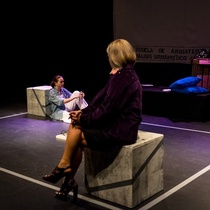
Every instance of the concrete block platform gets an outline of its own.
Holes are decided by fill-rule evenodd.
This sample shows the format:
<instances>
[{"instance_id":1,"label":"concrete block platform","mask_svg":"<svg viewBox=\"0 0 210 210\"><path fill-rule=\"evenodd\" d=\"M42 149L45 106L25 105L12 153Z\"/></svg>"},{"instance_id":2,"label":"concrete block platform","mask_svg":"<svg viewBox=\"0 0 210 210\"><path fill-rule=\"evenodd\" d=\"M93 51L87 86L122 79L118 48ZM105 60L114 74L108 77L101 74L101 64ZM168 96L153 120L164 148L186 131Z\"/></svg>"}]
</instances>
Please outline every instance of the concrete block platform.
<instances>
[{"instance_id":1,"label":"concrete block platform","mask_svg":"<svg viewBox=\"0 0 210 210\"><path fill-rule=\"evenodd\" d=\"M134 207L163 189L163 157L164 153L163 144L163 134L149 132L139 131L139 138L136 143L128 146L124 146L121 150L109 151L101 152L93 151L89 149L85 149L85 180L87 192L88 194L116 203L130 208Z\"/></svg>"},{"instance_id":2,"label":"concrete block platform","mask_svg":"<svg viewBox=\"0 0 210 210\"><path fill-rule=\"evenodd\" d=\"M163 180L163 158L164 154L163 141L164 134L141 131L141 129L138 133L139 138L135 144L124 146L120 149L116 148L112 150L101 152L85 149L84 154L85 176L85 186L88 194L102 199L122 205L127 207L132 208L139 204L143 201L154 195L163 189L164 185ZM67 137L63 134L59 134L55 138L65 140Z\"/></svg>"},{"instance_id":3,"label":"concrete block platform","mask_svg":"<svg viewBox=\"0 0 210 210\"><path fill-rule=\"evenodd\" d=\"M28 114L36 115L38 116L42 116L47 117L45 116L50 116L51 112L50 104L49 103L48 98L49 94L49 90L53 88L52 87L47 85L43 85L45 86L29 87L26 89L27 97L27 110Z\"/></svg>"}]
</instances>

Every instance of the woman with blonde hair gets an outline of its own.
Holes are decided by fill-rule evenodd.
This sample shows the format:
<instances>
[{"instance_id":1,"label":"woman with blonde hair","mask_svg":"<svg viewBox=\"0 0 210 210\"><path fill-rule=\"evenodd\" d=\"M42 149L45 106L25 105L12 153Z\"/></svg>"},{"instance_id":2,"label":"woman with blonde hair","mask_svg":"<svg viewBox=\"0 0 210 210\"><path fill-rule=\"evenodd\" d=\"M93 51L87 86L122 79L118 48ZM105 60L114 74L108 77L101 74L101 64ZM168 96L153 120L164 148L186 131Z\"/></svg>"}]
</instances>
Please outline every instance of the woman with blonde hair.
<instances>
[{"instance_id":1,"label":"woman with blonde hair","mask_svg":"<svg viewBox=\"0 0 210 210\"><path fill-rule=\"evenodd\" d=\"M70 114L71 122L68 130L64 152L60 161L53 171L48 175L43 176L44 180L52 183L56 183L64 177L62 185L59 191L56 191L55 198L63 199L67 198L68 193L73 190L75 200L77 196L78 185L74 179L74 177L81 162L83 149L87 147L94 150L106 150L113 147L127 145L135 143L137 139L138 128L142 120L142 88L138 77L134 69L134 65L136 60L136 54L134 49L128 41L123 39L116 39L108 45L106 50L111 68L110 77L105 87L100 90L93 99L91 103L85 108L81 110L71 111Z\"/></svg>"}]
</instances>

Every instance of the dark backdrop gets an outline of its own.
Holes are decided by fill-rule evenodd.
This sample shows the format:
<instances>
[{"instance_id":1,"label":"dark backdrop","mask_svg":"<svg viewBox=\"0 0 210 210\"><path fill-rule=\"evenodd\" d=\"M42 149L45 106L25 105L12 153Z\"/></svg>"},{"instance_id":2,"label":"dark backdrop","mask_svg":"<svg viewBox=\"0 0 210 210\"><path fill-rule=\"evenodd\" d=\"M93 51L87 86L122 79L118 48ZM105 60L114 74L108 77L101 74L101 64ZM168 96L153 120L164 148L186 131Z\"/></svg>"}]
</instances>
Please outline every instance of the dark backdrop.
<instances>
[{"instance_id":1,"label":"dark backdrop","mask_svg":"<svg viewBox=\"0 0 210 210\"><path fill-rule=\"evenodd\" d=\"M2 101L9 101L14 102L18 100L26 101L26 88L35 86L48 85L54 75L59 74L63 75L65 79L65 87L72 91L76 89L82 90L86 93L86 97L91 98L105 82L110 70L107 59L106 51L106 47L109 42L113 40L112 23L112 1L92 2L77 1L75 4L62 4L54 3L36 4L32 5L16 3L5 6L5 22L2 30L3 34L2 42L4 46L2 49L3 54L1 63L2 81L2 88L3 90Z\"/></svg>"},{"instance_id":2,"label":"dark backdrop","mask_svg":"<svg viewBox=\"0 0 210 210\"><path fill-rule=\"evenodd\" d=\"M48 85L54 75L59 74L63 75L65 79L65 87L72 91L76 89L85 91L87 99L91 99L95 94L106 82L109 75L110 68L108 62L106 52L106 48L109 42L113 41L113 8L112 1L101 1L91 2L77 1L75 4L69 5L54 3L37 4L15 3L9 5L5 5L4 9L5 13L2 29L2 49L1 70L2 74L1 79L2 90L1 99L1 103L8 101L12 103L18 101L22 101L26 102L26 88L43 85ZM190 74L191 65L146 64L142 63L136 65L137 72L141 79L142 83L152 83L156 85L167 85L175 79Z\"/></svg>"}]
</instances>

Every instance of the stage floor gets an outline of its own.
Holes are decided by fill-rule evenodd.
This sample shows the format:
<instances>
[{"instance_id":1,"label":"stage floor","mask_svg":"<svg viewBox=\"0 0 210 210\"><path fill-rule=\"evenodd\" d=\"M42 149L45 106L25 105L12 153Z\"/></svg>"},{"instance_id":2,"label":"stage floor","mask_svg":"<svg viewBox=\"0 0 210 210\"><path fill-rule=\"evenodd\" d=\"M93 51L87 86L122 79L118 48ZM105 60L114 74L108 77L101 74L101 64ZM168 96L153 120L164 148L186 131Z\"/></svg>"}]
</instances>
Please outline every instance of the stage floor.
<instances>
[{"instance_id":1,"label":"stage floor","mask_svg":"<svg viewBox=\"0 0 210 210\"><path fill-rule=\"evenodd\" d=\"M103 210L107 209L116 210L127 208L86 195L84 180L84 161L81 165L76 176L76 179L79 185L79 201L75 204L71 203L72 198L70 193L68 201L60 201L54 197L54 191L60 188L61 182L54 184L48 184L42 180L42 176L51 172L57 164L63 152L65 141L55 139L57 135L68 129L69 124L61 122L56 122L46 118L29 115L27 112L26 104L22 103L11 106L4 106L0 107L0 139L1 143L0 152L0 178L1 182L0 189L0 195L1 210L15 210L19 209L28 210L43 210L74 209ZM210 121L204 122L174 122L165 117L153 116L144 114L142 123L139 127L140 130L164 134L164 151L165 151L163 163L164 169L164 188L163 190L134 208L136 210L144 210L148 209L153 210L198 210L196 209L208 210L210 205L210 198L209 200L210 188Z\"/></svg>"}]
</instances>

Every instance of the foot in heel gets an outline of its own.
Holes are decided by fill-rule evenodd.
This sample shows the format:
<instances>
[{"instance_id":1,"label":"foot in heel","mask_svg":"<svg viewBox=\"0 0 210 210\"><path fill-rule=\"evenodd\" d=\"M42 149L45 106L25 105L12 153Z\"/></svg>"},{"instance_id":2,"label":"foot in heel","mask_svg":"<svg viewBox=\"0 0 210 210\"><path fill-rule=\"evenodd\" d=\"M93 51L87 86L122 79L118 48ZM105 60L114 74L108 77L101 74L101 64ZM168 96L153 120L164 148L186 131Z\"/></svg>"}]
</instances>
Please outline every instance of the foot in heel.
<instances>
[{"instance_id":1,"label":"foot in heel","mask_svg":"<svg viewBox=\"0 0 210 210\"><path fill-rule=\"evenodd\" d=\"M67 169L70 169L70 166L68 166L65 168L59 168L57 165L54 170L51 173L51 174L43 176L42 178L46 181L53 183L57 183L60 179L69 174L70 174L69 170Z\"/></svg>"},{"instance_id":2,"label":"foot in heel","mask_svg":"<svg viewBox=\"0 0 210 210\"><path fill-rule=\"evenodd\" d=\"M71 181L65 183L65 180L60 189L60 191L56 191L55 193L55 197L61 200L66 200L68 195L71 190L73 191L73 202L76 202L78 197L78 185L75 180L71 180Z\"/></svg>"},{"instance_id":3,"label":"foot in heel","mask_svg":"<svg viewBox=\"0 0 210 210\"><path fill-rule=\"evenodd\" d=\"M76 203L78 199L78 185L76 184L73 188L73 203Z\"/></svg>"}]
</instances>

